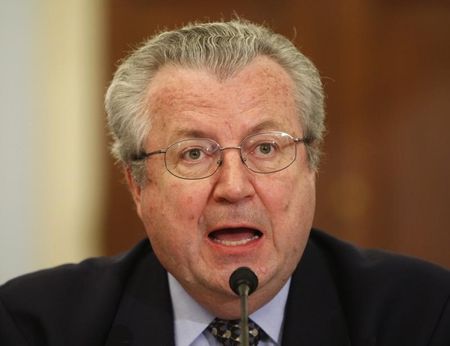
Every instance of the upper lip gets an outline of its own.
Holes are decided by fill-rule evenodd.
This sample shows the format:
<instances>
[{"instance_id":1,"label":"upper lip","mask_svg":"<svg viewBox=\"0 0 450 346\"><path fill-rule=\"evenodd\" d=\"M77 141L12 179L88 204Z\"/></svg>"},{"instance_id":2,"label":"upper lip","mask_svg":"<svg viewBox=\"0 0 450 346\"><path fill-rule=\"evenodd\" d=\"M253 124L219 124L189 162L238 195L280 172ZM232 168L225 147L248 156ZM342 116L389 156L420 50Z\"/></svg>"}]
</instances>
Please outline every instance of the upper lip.
<instances>
[{"instance_id":1,"label":"upper lip","mask_svg":"<svg viewBox=\"0 0 450 346\"><path fill-rule=\"evenodd\" d=\"M234 223L230 224L224 224L220 225L208 230L207 235L208 236L209 236L214 232L222 230L230 229L247 229L252 230L258 232L262 235L265 233L262 227L259 225L244 223Z\"/></svg>"}]
</instances>

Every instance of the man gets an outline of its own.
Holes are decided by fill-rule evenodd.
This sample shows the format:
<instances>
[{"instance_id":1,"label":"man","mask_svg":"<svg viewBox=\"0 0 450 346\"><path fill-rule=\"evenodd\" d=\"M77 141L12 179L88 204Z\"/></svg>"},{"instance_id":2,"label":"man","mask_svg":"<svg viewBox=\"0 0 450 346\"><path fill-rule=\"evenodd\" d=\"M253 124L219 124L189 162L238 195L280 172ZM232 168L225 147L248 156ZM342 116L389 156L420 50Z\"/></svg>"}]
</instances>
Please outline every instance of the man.
<instances>
[{"instance_id":1,"label":"man","mask_svg":"<svg viewBox=\"0 0 450 346\"><path fill-rule=\"evenodd\" d=\"M196 24L155 36L134 52L119 67L105 97L109 124L114 139L113 153L122 164L136 207L149 239L121 257L110 259L94 259L33 274L11 281L0 289L0 341L5 345L232 345L239 332L235 325L226 331L226 320L237 320L240 315L239 299L229 287L229 278L236 268L244 266L252 269L259 279L259 286L249 298L251 338L260 339L260 345L450 345L450 276L448 271L429 264L376 251L362 251L311 228L315 205L315 180L324 125L323 94L319 75L312 63L285 38L263 27L237 20L232 22Z\"/></svg>"}]
</instances>

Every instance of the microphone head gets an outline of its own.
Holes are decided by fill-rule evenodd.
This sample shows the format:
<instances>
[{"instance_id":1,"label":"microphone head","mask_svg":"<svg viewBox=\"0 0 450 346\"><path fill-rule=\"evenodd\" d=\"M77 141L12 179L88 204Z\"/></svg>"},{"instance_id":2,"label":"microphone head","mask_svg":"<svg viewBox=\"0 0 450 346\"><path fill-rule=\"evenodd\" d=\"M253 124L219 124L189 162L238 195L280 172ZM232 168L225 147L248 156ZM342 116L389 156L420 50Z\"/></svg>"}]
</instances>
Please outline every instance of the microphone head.
<instances>
[{"instance_id":1,"label":"microphone head","mask_svg":"<svg viewBox=\"0 0 450 346\"><path fill-rule=\"evenodd\" d=\"M233 272L230 277L229 282L230 287L235 294L239 295L239 287L243 284L247 285L249 288L248 296L255 291L258 285L258 279L256 275L250 268L246 267L240 267Z\"/></svg>"}]
</instances>

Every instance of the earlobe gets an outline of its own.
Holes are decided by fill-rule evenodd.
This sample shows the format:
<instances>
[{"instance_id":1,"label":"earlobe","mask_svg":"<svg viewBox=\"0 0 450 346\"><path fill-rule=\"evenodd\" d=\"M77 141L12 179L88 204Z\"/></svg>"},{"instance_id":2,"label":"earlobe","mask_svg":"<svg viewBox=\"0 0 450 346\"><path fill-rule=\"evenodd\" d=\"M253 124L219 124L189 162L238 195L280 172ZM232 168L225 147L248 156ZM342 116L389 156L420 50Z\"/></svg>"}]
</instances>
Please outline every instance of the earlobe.
<instances>
[{"instance_id":1,"label":"earlobe","mask_svg":"<svg viewBox=\"0 0 450 346\"><path fill-rule=\"evenodd\" d=\"M131 194L135 203L137 212L140 217L141 215L141 195L142 189L140 185L141 184L138 184L133 176L130 166L126 166L125 168L124 166L124 174Z\"/></svg>"}]
</instances>

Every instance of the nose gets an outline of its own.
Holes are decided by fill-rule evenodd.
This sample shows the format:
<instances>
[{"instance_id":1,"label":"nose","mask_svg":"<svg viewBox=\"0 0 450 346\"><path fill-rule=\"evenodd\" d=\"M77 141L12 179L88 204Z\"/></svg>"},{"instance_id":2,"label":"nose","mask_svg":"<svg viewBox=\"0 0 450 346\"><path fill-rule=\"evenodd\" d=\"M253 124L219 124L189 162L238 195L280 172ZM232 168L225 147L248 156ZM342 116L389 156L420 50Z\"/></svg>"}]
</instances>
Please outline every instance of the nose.
<instances>
[{"instance_id":1,"label":"nose","mask_svg":"<svg viewBox=\"0 0 450 346\"><path fill-rule=\"evenodd\" d=\"M213 196L216 201L222 202L235 203L253 196L255 192L251 179L252 172L246 167L241 158L239 148L228 148L231 149L238 149L236 150L223 150L223 160L216 175L217 175L217 180L214 187Z\"/></svg>"}]
</instances>

